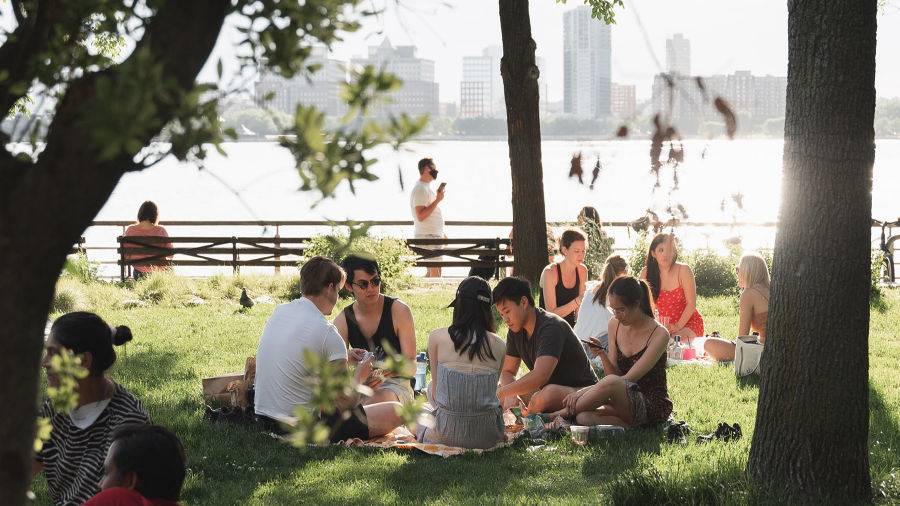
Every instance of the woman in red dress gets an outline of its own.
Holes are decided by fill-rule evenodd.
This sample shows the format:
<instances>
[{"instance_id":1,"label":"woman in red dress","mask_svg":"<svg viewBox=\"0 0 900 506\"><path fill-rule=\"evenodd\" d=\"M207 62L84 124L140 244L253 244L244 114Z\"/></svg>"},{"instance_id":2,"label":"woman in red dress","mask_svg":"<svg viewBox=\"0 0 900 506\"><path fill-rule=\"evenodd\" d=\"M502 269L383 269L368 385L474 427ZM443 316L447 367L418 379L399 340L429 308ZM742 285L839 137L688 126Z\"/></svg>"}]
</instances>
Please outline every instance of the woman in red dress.
<instances>
[{"instance_id":1,"label":"woman in red dress","mask_svg":"<svg viewBox=\"0 0 900 506\"><path fill-rule=\"evenodd\" d=\"M673 234L657 234L651 242L645 266L640 275L650 285L655 303L658 309L661 322L673 337L677 335L688 339L704 335L704 325L702 317L696 307L696 287L693 272L687 264L677 262L677 252Z\"/></svg>"}]
</instances>

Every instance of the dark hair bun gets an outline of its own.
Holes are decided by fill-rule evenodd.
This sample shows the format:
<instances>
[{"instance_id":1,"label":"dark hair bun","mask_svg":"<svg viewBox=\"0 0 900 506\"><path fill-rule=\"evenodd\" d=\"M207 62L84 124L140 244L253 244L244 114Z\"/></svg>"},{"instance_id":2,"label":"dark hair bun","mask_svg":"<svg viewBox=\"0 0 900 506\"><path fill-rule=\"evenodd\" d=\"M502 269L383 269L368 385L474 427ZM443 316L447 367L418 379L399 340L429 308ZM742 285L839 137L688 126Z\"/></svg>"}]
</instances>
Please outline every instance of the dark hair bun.
<instances>
[{"instance_id":1,"label":"dark hair bun","mask_svg":"<svg viewBox=\"0 0 900 506\"><path fill-rule=\"evenodd\" d=\"M131 331L129 327L124 325L116 326L115 334L113 338L113 345L119 346L124 344L132 340L133 336Z\"/></svg>"}]
</instances>

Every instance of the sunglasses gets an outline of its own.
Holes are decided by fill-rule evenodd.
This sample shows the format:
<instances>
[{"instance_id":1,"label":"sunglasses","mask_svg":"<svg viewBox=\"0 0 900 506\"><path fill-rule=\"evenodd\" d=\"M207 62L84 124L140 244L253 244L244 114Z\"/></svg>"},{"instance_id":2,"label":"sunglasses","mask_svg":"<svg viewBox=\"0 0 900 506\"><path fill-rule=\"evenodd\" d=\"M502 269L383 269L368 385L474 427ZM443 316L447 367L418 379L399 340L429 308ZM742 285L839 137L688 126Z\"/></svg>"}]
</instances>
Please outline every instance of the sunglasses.
<instances>
[{"instance_id":1,"label":"sunglasses","mask_svg":"<svg viewBox=\"0 0 900 506\"><path fill-rule=\"evenodd\" d=\"M362 290L367 290L370 285L374 287L378 287L380 285L381 281L380 277L375 277L370 280L362 280L351 283L356 286Z\"/></svg>"}]
</instances>

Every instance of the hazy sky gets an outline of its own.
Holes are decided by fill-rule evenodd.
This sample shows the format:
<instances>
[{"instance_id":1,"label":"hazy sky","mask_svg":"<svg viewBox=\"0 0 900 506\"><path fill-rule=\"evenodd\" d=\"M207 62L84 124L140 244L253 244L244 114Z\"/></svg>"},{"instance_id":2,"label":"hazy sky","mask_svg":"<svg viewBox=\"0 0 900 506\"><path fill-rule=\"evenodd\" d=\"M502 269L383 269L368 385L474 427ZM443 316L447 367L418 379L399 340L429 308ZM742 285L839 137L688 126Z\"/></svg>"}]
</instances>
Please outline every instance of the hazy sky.
<instances>
[{"instance_id":1,"label":"hazy sky","mask_svg":"<svg viewBox=\"0 0 900 506\"><path fill-rule=\"evenodd\" d=\"M692 73L702 75L748 70L759 75L787 75L787 0L640 0L625 2L625 8L619 8L616 15L617 23L612 29L612 70L614 82L637 85L638 98L649 97L652 77L665 63L665 39L679 32L690 40ZM388 0L386 13L335 48L334 57L345 59L366 53L366 46L378 44L386 34L394 45L416 45L420 57L434 60L442 102L458 102L463 56L479 55L485 46L501 43L497 0L401 0L400 4ZM562 100L563 81L562 72L563 12L584 4L581 0L570 0L564 5L553 0L530 0L532 30L537 46L537 54L545 59L549 100ZM900 96L900 60L896 53L900 45L900 3L895 2L878 15L878 47L876 85L879 96Z\"/></svg>"}]
</instances>

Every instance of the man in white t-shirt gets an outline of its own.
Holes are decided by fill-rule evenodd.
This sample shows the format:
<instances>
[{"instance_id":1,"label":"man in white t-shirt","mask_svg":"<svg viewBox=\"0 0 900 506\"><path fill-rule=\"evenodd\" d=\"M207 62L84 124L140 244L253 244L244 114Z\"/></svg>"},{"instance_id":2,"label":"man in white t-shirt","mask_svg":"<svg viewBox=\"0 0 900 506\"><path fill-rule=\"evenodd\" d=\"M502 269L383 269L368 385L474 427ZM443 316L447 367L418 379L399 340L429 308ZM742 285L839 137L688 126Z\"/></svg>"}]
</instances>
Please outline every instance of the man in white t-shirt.
<instances>
[{"instance_id":1,"label":"man in white t-shirt","mask_svg":"<svg viewBox=\"0 0 900 506\"><path fill-rule=\"evenodd\" d=\"M438 174L434 161L430 158L423 158L417 163L420 177L413 188L410 200L410 204L414 220L414 238L445 238L444 227L444 221L439 204L444 198L445 194L444 185L441 185L436 192L431 188L430 183L436 179ZM428 267L426 277L441 277L440 267ZM440 245L433 248L439 249Z\"/></svg>"},{"instance_id":2,"label":"man in white t-shirt","mask_svg":"<svg viewBox=\"0 0 900 506\"><path fill-rule=\"evenodd\" d=\"M255 413L262 427L274 432L284 432L279 422L290 423L294 421L294 411L299 405L313 411L309 404L313 393L312 374L305 363L304 350L311 350L318 356L327 360L337 369L348 368L348 354L343 340L335 328L324 316L332 313L345 278L343 270L332 261L324 257L315 257L306 262L301 269L301 285L302 297L276 307L265 327L259 343L256 360L255 399ZM330 438L332 442L353 438L367 439L385 434L400 425L401 421L394 410L401 405L396 401L360 406L358 394L337 400L335 413L322 417L331 429ZM368 383L372 370L372 358L359 362L362 350L353 350L349 361L357 364L354 379L355 383Z\"/></svg>"}]
</instances>

